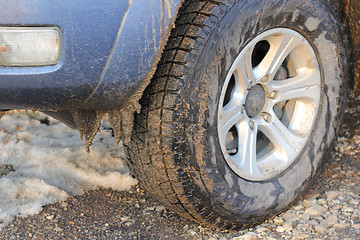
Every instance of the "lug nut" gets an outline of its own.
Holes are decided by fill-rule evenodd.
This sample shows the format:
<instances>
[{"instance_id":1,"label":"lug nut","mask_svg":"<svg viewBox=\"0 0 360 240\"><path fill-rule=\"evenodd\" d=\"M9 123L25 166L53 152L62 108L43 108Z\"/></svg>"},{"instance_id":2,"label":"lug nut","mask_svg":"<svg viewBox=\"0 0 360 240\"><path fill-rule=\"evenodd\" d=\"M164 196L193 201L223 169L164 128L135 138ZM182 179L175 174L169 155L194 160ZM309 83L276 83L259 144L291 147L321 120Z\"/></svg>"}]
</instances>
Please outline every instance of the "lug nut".
<instances>
[{"instance_id":1,"label":"lug nut","mask_svg":"<svg viewBox=\"0 0 360 240\"><path fill-rule=\"evenodd\" d=\"M254 130L255 126L254 122L251 120L249 122L249 126L251 130Z\"/></svg>"},{"instance_id":2,"label":"lug nut","mask_svg":"<svg viewBox=\"0 0 360 240\"><path fill-rule=\"evenodd\" d=\"M237 149L235 148L233 149L227 149L228 154L236 154L237 153Z\"/></svg>"},{"instance_id":3,"label":"lug nut","mask_svg":"<svg viewBox=\"0 0 360 240\"><path fill-rule=\"evenodd\" d=\"M262 115L264 120L267 122L271 122L272 121L272 117L271 114L264 112L260 114Z\"/></svg>"},{"instance_id":4,"label":"lug nut","mask_svg":"<svg viewBox=\"0 0 360 240\"><path fill-rule=\"evenodd\" d=\"M265 75L261 80L262 82L266 82L269 81L270 78L269 75Z\"/></svg>"},{"instance_id":5,"label":"lug nut","mask_svg":"<svg viewBox=\"0 0 360 240\"><path fill-rule=\"evenodd\" d=\"M270 98L273 99L277 99L279 97L279 93L276 91L274 91L268 94L269 99Z\"/></svg>"}]
</instances>

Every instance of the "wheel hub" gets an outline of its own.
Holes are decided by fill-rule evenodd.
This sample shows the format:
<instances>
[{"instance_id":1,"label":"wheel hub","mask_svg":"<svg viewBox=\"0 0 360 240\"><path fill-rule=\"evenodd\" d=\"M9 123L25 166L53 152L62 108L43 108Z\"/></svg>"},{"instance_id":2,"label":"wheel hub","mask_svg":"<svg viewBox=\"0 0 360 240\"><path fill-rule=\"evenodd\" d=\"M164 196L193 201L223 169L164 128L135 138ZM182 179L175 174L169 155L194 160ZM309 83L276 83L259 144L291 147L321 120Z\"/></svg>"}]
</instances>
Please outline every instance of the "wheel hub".
<instances>
[{"instance_id":1,"label":"wheel hub","mask_svg":"<svg viewBox=\"0 0 360 240\"><path fill-rule=\"evenodd\" d=\"M264 107L266 99L266 94L264 89L260 84L256 84L258 85L253 86L248 92L245 103L245 108L247 115L251 118L252 118L258 115Z\"/></svg>"},{"instance_id":2,"label":"wheel hub","mask_svg":"<svg viewBox=\"0 0 360 240\"><path fill-rule=\"evenodd\" d=\"M319 66L314 49L304 36L292 29L280 28L275 28L266 31L252 39L241 51L230 68L222 88L218 108L218 131L219 143L224 157L229 166L238 176L251 181L264 181L277 176L291 165L297 158L306 144L311 134L312 129L316 121L321 97L321 76Z\"/></svg>"}]
</instances>

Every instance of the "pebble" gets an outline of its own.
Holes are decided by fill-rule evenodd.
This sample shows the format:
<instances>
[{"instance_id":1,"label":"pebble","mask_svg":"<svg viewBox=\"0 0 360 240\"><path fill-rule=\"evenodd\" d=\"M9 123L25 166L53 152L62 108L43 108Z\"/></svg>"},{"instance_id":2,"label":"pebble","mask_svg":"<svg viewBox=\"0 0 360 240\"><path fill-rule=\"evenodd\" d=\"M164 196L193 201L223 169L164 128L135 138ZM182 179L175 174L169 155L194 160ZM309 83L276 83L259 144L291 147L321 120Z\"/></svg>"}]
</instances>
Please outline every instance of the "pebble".
<instances>
[{"instance_id":1,"label":"pebble","mask_svg":"<svg viewBox=\"0 0 360 240\"><path fill-rule=\"evenodd\" d=\"M261 233L271 231L267 228L263 227L259 226L261 227L257 227L256 232L257 232Z\"/></svg>"},{"instance_id":2,"label":"pebble","mask_svg":"<svg viewBox=\"0 0 360 240\"><path fill-rule=\"evenodd\" d=\"M312 204L310 207L305 210L305 213L308 213L312 215L319 215L324 214L327 210L328 212L328 209L324 207L317 204Z\"/></svg>"},{"instance_id":3,"label":"pebble","mask_svg":"<svg viewBox=\"0 0 360 240\"><path fill-rule=\"evenodd\" d=\"M351 216L356 217L360 217L360 210L358 209L356 209L353 213L353 215Z\"/></svg>"},{"instance_id":4,"label":"pebble","mask_svg":"<svg viewBox=\"0 0 360 240\"><path fill-rule=\"evenodd\" d=\"M308 200L306 198L303 202L303 207L306 208L307 208L311 206L311 202Z\"/></svg>"},{"instance_id":5,"label":"pebble","mask_svg":"<svg viewBox=\"0 0 360 240\"><path fill-rule=\"evenodd\" d=\"M360 230L360 224L352 224L352 227L357 230Z\"/></svg>"},{"instance_id":6,"label":"pebble","mask_svg":"<svg viewBox=\"0 0 360 240\"><path fill-rule=\"evenodd\" d=\"M189 234L193 236L195 236L197 233L193 230L191 229L187 231L188 233Z\"/></svg>"},{"instance_id":7,"label":"pebble","mask_svg":"<svg viewBox=\"0 0 360 240\"><path fill-rule=\"evenodd\" d=\"M232 238L230 239L233 240L257 240L258 238L257 234L252 232L249 232L245 234L244 235Z\"/></svg>"},{"instance_id":8,"label":"pebble","mask_svg":"<svg viewBox=\"0 0 360 240\"><path fill-rule=\"evenodd\" d=\"M336 229L342 229L350 227L350 223L337 223L332 226Z\"/></svg>"},{"instance_id":9,"label":"pebble","mask_svg":"<svg viewBox=\"0 0 360 240\"><path fill-rule=\"evenodd\" d=\"M324 235L328 234L329 230L325 227L322 225L315 225L314 227L315 231L323 235Z\"/></svg>"},{"instance_id":10,"label":"pebble","mask_svg":"<svg viewBox=\"0 0 360 240\"><path fill-rule=\"evenodd\" d=\"M278 226L277 228L276 226L276 231L281 233L287 230L282 226Z\"/></svg>"},{"instance_id":11,"label":"pebble","mask_svg":"<svg viewBox=\"0 0 360 240\"><path fill-rule=\"evenodd\" d=\"M327 217L323 222L323 224L328 225L326 226L331 226L337 223L338 221L337 216L335 215L331 215Z\"/></svg>"},{"instance_id":12,"label":"pebble","mask_svg":"<svg viewBox=\"0 0 360 240\"><path fill-rule=\"evenodd\" d=\"M286 222L283 226L286 231L291 231L293 229L292 225L291 225L287 223Z\"/></svg>"},{"instance_id":13,"label":"pebble","mask_svg":"<svg viewBox=\"0 0 360 240\"><path fill-rule=\"evenodd\" d=\"M343 212L347 213L351 213L354 212L354 209L350 207L347 207L343 209Z\"/></svg>"},{"instance_id":14,"label":"pebble","mask_svg":"<svg viewBox=\"0 0 360 240\"><path fill-rule=\"evenodd\" d=\"M274 223L280 225L278 224L283 224L284 220L282 218L276 217L278 218L274 218L273 221Z\"/></svg>"},{"instance_id":15,"label":"pebble","mask_svg":"<svg viewBox=\"0 0 360 240\"><path fill-rule=\"evenodd\" d=\"M288 211L289 212L285 212L282 216L282 218L286 221L284 222L289 222L291 223L295 221L298 217L295 213Z\"/></svg>"},{"instance_id":16,"label":"pebble","mask_svg":"<svg viewBox=\"0 0 360 240\"><path fill-rule=\"evenodd\" d=\"M61 205L61 207L66 208L69 204L66 202L62 202Z\"/></svg>"},{"instance_id":17,"label":"pebble","mask_svg":"<svg viewBox=\"0 0 360 240\"><path fill-rule=\"evenodd\" d=\"M158 206L154 209L156 209L156 211L165 211L166 210L164 206Z\"/></svg>"},{"instance_id":18,"label":"pebble","mask_svg":"<svg viewBox=\"0 0 360 240\"><path fill-rule=\"evenodd\" d=\"M304 207L300 204L297 205L292 208L297 211L301 210L301 209Z\"/></svg>"},{"instance_id":19,"label":"pebble","mask_svg":"<svg viewBox=\"0 0 360 240\"><path fill-rule=\"evenodd\" d=\"M316 201L318 202L317 203L324 206L325 205L327 205L327 201L324 199L320 199Z\"/></svg>"},{"instance_id":20,"label":"pebble","mask_svg":"<svg viewBox=\"0 0 360 240\"><path fill-rule=\"evenodd\" d=\"M125 217L120 217L120 220L123 222L125 222L131 219L131 217L129 216L123 216Z\"/></svg>"}]
</instances>

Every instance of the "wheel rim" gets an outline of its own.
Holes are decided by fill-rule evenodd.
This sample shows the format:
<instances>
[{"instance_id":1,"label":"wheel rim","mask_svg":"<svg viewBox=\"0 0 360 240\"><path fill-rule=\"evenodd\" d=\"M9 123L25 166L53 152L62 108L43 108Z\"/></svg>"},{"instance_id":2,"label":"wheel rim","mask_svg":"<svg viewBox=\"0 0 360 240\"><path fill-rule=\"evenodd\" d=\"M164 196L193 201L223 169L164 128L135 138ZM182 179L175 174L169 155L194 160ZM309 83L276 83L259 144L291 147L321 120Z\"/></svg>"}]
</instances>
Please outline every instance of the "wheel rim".
<instances>
[{"instance_id":1,"label":"wheel rim","mask_svg":"<svg viewBox=\"0 0 360 240\"><path fill-rule=\"evenodd\" d=\"M306 144L316 120L321 98L321 76L318 62L314 50L307 40L299 32L286 28L275 28L262 33L251 41L240 53L232 65L223 85L218 108L218 134L220 146L225 159L232 170L242 178L253 181L263 181L275 177L293 163Z\"/></svg>"}]
</instances>

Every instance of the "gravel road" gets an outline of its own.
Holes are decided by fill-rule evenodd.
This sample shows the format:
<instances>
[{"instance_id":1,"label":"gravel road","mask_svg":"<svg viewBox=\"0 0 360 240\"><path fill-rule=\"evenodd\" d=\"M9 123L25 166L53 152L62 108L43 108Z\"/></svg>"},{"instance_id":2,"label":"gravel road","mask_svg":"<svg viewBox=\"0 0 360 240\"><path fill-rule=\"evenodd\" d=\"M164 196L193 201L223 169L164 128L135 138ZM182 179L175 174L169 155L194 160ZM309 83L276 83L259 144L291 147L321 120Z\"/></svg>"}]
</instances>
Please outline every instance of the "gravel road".
<instances>
[{"instance_id":1,"label":"gravel road","mask_svg":"<svg viewBox=\"0 0 360 240\"><path fill-rule=\"evenodd\" d=\"M0 239L142 239L219 239L223 240L228 239L238 240L247 239L360 239L360 210L359 206L360 196L360 97L350 101L346 110L339 138L333 151L319 179L306 196L284 213L255 227L243 231L233 232L221 231L201 226L178 216L174 213L168 211L155 200L149 197L138 184L129 191L114 191L107 189L101 189L87 192L82 196L70 198L66 201L46 206L41 213L25 218L17 218L0 231Z\"/></svg>"}]
</instances>

